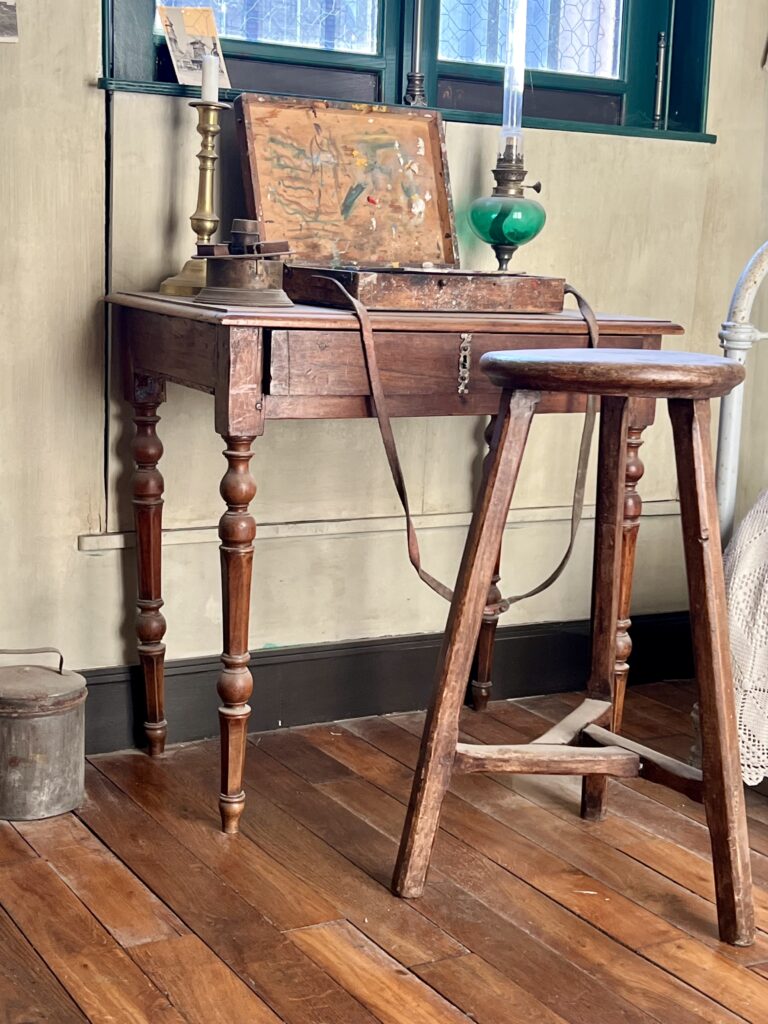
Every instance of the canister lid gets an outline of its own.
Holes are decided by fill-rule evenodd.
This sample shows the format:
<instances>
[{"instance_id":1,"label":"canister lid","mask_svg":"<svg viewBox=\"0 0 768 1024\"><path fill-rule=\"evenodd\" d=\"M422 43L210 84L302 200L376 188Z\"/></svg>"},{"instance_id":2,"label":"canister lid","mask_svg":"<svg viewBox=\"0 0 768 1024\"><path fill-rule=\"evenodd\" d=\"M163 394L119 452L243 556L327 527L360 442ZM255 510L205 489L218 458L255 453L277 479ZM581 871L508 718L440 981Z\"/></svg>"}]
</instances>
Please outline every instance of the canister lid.
<instances>
[{"instance_id":1,"label":"canister lid","mask_svg":"<svg viewBox=\"0 0 768 1024\"><path fill-rule=\"evenodd\" d=\"M60 710L84 700L86 695L86 680L81 674L71 671L46 666L30 664L17 664L0 668L0 713L37 714Z\"/></svg>"}]
</instances>

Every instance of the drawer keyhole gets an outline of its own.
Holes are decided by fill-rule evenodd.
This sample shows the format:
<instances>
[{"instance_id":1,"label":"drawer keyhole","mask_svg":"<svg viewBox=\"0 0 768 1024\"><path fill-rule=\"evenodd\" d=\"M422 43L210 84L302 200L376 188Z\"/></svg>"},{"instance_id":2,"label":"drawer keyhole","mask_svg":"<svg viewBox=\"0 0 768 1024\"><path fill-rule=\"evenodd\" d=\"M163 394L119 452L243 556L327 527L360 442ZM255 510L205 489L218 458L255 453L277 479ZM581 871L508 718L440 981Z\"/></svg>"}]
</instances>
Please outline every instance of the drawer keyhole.
<instances>
[{"instance_id":1,"label":"drawer keyhole","mask_svg":"<svg viewBox=\"0 0 768 1024\"><path fill-rule=\"evenodd\" d=\"M458 369L458 395L465 395L469 394L470 374L471 346L472 337L472 333L461 333L460 338Z\"/></svg>"}]
</instances>

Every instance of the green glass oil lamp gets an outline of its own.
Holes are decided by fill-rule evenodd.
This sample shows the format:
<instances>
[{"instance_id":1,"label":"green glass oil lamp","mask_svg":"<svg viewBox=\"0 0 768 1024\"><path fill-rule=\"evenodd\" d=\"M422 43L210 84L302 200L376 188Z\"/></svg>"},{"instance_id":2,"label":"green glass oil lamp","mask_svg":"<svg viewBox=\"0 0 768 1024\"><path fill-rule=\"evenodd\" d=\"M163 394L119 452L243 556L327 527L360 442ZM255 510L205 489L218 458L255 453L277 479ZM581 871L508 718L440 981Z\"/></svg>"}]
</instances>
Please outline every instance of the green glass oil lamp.
<instances>
[{"instance_id":1,"label":"green glass oil lamp","mask_svg":"<svg viewBox=\"0 0 768 1024\"><path fill-rule=\"evenodd\" d=\"M493 247L500 270L506 270L512 256L519 246L529 242L539 234L546 220L546 212L540 203L524 194L524 189L529 188L538 193L542 184L524 185L526 173L523 155L522 109L525 63L525 46L527 11L527 0L508 0L507 35L507 56L505 68L503 124L501 132L500 153L493 173L496 183L491 196L477 199L471 205L469 211L470 226L477 235Z\"/></svg>"}]
</instances>

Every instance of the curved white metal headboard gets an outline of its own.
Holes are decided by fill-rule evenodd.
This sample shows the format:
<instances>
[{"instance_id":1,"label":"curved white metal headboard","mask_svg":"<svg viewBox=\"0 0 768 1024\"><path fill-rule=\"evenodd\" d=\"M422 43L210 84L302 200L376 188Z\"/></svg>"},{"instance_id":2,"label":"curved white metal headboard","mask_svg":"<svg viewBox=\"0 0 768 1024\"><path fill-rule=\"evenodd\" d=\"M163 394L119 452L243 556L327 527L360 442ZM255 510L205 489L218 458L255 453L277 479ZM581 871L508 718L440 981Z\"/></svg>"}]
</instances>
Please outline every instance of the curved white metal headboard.
<instances>
[{"instance_id":1,"label":"curved white metal headboard","mask_svg":"<svg viewBox=\"0 0 768 1024\"><path fill-rule=\"evenodd\" d=\"M722 543L725 547L733 531L739 467L739 454L743 409L744 387L743 383L721 400L716 465L716 480ZM745 364L748 352L756 341L768 338L768 333L760 332L751 322L752 307L761 284L768 273L768 242L765 242L754 254L744 268L732 296L726 321L722 325L719 336L724 355Z\"/></svg>"}]
</instances>

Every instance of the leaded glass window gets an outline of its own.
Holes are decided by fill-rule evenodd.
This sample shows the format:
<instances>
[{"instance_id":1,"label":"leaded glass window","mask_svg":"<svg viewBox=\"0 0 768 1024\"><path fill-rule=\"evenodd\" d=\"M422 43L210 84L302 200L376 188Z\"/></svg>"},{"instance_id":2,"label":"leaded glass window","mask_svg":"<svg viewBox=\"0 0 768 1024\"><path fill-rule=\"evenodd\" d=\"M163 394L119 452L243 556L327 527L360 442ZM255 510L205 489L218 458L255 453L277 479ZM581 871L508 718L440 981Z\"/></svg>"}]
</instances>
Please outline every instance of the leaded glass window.
<instances>
[{"instance_id":1,"label":"leaded glass window","mask_svg":"<svg viewBox=\"0 0 768 1024\"><path fill-rule=\"evenodd\" d=\"M376 54L378 46L379 0L162 0L167 6L182 7L212 7L215 13L220 37L365 54Z\"/></svg>"},{"instance_id":2,"label":"leaded glass window","mask_svg":"<svg viewBox=\"0 0 768 1024\"><path fill-rule=\"evenodd\" d=\"M620 40L624 0L528 0L528 24L526 62L527 68L609 78L618 78L620 67ZM490 65L502 65L505 59L504 44L508 0L440 0L439 58L443 60Z\"/></svg>"}]
</instances>

